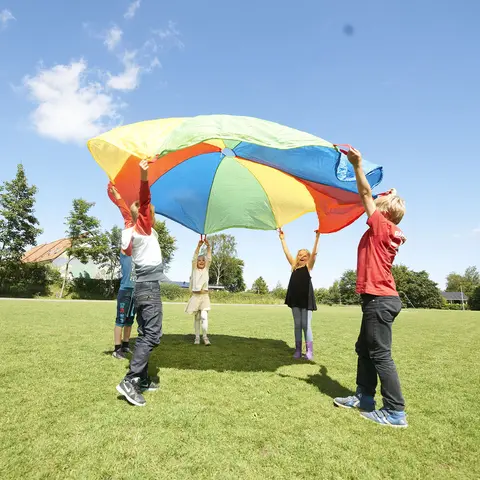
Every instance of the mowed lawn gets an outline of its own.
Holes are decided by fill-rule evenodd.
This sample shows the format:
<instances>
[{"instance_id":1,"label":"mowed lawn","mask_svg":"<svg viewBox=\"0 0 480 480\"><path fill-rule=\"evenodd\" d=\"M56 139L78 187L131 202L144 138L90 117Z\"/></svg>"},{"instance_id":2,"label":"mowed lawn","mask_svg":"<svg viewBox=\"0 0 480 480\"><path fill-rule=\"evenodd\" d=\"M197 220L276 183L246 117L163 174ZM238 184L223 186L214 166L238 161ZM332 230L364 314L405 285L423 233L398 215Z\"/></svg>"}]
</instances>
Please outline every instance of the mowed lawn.
<instances>
[{"instance_id":1,"label":"mowed lawn","mask_svg":"<svg viewBox=\"0 0 480 480\"><path fill-rule=\"evenodd\" d=\"M192 321L179 305L164 305L164 337L151 362L152 373L158 370L161 380L161 391L146 394L146 408L133 407L118 397L115 387L126 371L127 363L110 357L115 303L0 301L1 350L0 389L1 409L0 442L0 477L4 479L178 479L428 479L480 479L480 312L404 311L394 325L394 353L407 402L409 429L394 429L371 424L352 411L332 407L332 397L350 394L355 387L356 358L353 347L359 329L360 309L323 307L314 315L315 363L292 360L293 326L288 308L221 306L212 309L210 324L212 347L193 346Z\"/></svg>"}]
</instances>

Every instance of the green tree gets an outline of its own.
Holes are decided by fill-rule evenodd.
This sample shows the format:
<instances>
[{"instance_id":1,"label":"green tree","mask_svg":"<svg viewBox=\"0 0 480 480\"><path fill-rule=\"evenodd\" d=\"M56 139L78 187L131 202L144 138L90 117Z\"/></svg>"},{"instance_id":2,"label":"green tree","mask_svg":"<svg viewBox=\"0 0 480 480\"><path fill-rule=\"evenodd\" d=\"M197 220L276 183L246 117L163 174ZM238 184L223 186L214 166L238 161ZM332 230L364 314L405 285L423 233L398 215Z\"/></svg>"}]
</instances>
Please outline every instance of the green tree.
<instances>
[{"instance_id":1,"label":"green tree","mask_svg":"<svg viewBox=\"0 0 480 480\"><path fill-rule=\"evenodd\" d=\"M330 302L328 289L324 288L320 288L316 289L314 293L315 293L316 302L319 304L329 304Z\"/></svg>"},{"instance_id":2,"label":"green tree","mask_svg":"<svg viewBox=\"0 0 480 480\"><path fill-rule=\"evenodd\" d=\"M244 264L243 260L236 258L231 258L227 263L223 275L221 279L221 285L223 285L227 291L234 293L241 292L245 291L246 287L243 276L243 272Z\"/></svg>"},{"instance_id":3,"label":"green tree","mask_svg":"<svg viewBox=\"0 0 480 480\"><path fill-rule=\"evenodd\" d=\"M256 279L252 286L252 292L260 295L264 295L268 294L268 286L266 282L263 278L264 277L258 277L260 278Z\"/></svg>"},{"instance_id":4,"label":"green tree","mask_svg":"<svg viewBox=\"0 0 480 480\"><path fill-rule=\"evenodd\" d=\"M212 261L210 267L211 274L216 285L221 285L225 283L223 280L227 276L231 275L231 271L235 268L234 262L231 260L236 258L237 254L236 247L236 241L234 236L225 234L219 234L208 238L212 249Z\"/></svg>"},{"instance_id":5,"label":"green tree","mask_svg":"<svg viewBox=\"0 0 480 480\"><path fill-rule=\"evenodd\" d=\"M121 243L122 231L118 226L114 226L110 231L106 231L105 236L107 240L107 248L100 253L98 261L99 266L104 269L111 280L117 277L120 269L120 257Z\"/></svg>"},{"instance_id":6,"label":"green tree","mask_svg":"<svg viewBox=\"0 0 480 480\"><path fill-rule=\"evenodd\" d=\"M60 296L63 296L70 263L73 258L78 259L81 263L86 264L90 260L98 262L108 249L108 237L100 230L100 222L96 217L89 215L89 211L96 204L82 199L74 199L72 203L72 209L66 219L66 234L71 243L70 247L66 250L67 260Z\"/></svg>"},{"instance_id":7,"label":"green tree","mask_svg":"<svg viewBox=\"0 0 480 480\"><path fill-rule=\"evenodd\" d=\"M328 303L333 304L341 304L342 302L342 297L341 297L339 281L338 280L333 283L333 284L328 290Z\"/></svg>"},{"instance_id":8,"label":"green tree","mask_svg":"<svg viewBox=\"0 0 480 480\"><path fill-rule=\"evenodd\" d=\"M479 286L475 288L468 300L468 305L471 310L474 310L479 311L480 309L480 286Z\"/></svg>"},{"instance_id":9,"label":"green tree","mask_svg":"<svg viewBox=\"0 0 480 480\"><path fill-rule=\"evenodd\" d=\"M171 262L173 258L175 252L177 248L176 243L176 238L171 235L166 225L166 221L158 221L158 219L155 223L154 228L158 235L158 241L161 248L162 253L162 257L164 265L165 271L168 271Z\"/></svg>"},{"instance_id":10,"label":"green tree","mask_svg":"<svg viewBox=\"0 0 480 480\"><path fill-rule=\"evenodd\" d=\"M282 284L279 282L278 282L275 288L274 288L271 293L275 298L284 299L286 298L287 289L283 288Z\"/></svg>"},{"instance_id":11,"label":"green tree","mask_svg":"<svg viewBox=\"0 0 480 480\"><path fill-rule=\"evenodd\" d=\"M429 278L429 274L425 271L414 271L403 265L394 265L392 271L398 292L402 300L405 305L411 304L417 308L429 308L440 309L443 305L443 298L437 284Z\"/></svg>"},{"instance_id":12,"label":"green tree","mask_svg":"<svg viewBox=\"0 0 480 480\"><path fill-rule=\"evenodd\" d=\"M43 231L38 227L39 222L35 215L34 207L36 201L35 196L38 188L34 185L29 187L23 165L18 164L16 176L11 182L6 181L0 188L0 261L8 260L16 262L20 261L29 246L36 245L37 238Z\"/></svg>"},{"instance_id":13,"label":"green tree","mask_svg":"<svg viewBox=\"0 0 480 480\"><path fill-rule=\"evenodd\" d=\"M477 286L480 286L480 273L476 266L469 266L465 271L463 275L453 272L448 275L446 279L447 283L446 291L451 292L462 292L468 297L472 295Z\"/></svg>"},{"instance_id":14,"label":"green tree","mask_svg":"<svg viewBox=\"0 0 480 480\"><path fill-rule=\"evenodd\" d=\"M339 283L339 290L342 304L351 305L360 304L361 300L360 296L356 292L356 282L357 276L355 270L347 270L343 273Z\"/></svg>"}]
</instances>

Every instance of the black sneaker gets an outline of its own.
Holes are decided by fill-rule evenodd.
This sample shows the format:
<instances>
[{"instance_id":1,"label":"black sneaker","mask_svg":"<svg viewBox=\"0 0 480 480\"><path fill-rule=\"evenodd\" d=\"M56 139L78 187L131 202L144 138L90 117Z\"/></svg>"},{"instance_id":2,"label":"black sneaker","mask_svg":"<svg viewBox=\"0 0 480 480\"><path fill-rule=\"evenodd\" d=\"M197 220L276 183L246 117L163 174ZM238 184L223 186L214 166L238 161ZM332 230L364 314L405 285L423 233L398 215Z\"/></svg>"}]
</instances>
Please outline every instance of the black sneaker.
<instances>
[{"instance_id":1,"label":"black sneaker","mask_svg":"<svg viewBox=\"0 0 480 480\"><path fill-rule=\"evenodd\" d=\"M115 350L112 354L112 358L113 357L117 359L124 360L127 358L124 353L120 348L119 350Z\"/></svg>"},{"instance_id":2,"label":"black sneaker","mask_svg":"<svg viewBox=\"0 0 480 480\"><path fill-rule=\"evenodd\" d=\"M155 391L159 389L160 387L160 381L158 377L149 377L146 379L141 381L140 383L140 387L142 392L149 391Z\"/></svg>"},{"instance_id":3,"label":"black sneaker","mask_svg":"<svg viewBox=\"0 0 480 480\"><path fill-rule=\"evenodd\" d=\"M116 388L119 393L125 397L128 402L136 406L145 406L146 402L141 392L140 385L140 378L136 378L131 380L125 379L119 384Z\"/></svg>"},{"instance_id":4,"label":"black sneaker","mask_svg":"<svg viewBox=\"0 0 480 480\"><path fill-rule=\"evenodd\" d=\"M125 347L122 347L122 352L125 354L130 354L131 352L131 348L130 350L129 346Z\"/></svg>"}]
</instances>

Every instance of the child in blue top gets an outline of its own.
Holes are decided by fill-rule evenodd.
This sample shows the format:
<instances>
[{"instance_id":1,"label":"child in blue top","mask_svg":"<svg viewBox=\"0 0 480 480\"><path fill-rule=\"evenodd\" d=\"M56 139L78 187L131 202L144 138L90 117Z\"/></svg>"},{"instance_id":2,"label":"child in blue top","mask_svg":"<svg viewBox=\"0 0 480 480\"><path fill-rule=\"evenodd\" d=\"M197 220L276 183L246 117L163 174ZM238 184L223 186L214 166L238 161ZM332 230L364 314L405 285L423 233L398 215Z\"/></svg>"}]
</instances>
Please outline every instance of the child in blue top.
<instances>
[{"instance_id":1,"label":"child in blue top","mask_svg":"<svg viewBox=\"0 0 480 480\"><path fill-rule=\"evenodd\" d=\"M130 337L135 315L135 308L133 295L135 284L135 271L132 261L132 257L122 250L120 253L121 277L120 287L117 297L117 312L114 331L114 348L113 357L119 359L126 359L126 353L130 353L129 344ZM133 222L130 210L126 205L115 187L110 183L108 187L108 191L109 197L112 201L119 209L124 219L124 228L128 229L133 227ZM122 329L123 331L123 343L122 340Z\"/></svg>"}]
</instances>

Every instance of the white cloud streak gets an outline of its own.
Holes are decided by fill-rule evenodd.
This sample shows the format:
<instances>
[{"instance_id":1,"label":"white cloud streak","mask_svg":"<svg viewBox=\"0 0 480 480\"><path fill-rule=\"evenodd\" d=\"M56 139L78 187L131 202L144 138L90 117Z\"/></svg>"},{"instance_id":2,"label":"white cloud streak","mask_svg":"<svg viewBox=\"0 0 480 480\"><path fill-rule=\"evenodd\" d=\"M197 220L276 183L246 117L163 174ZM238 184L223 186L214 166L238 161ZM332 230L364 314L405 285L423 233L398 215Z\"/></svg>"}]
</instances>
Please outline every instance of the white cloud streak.
<instances>
[{"instance_id":1,"label":"white cloud streak","mask_svg":"<svg viewBox=\"0 0 480 480\"><path fill-rule=\"evenodd\" d=\"M133 19L137 11L140 7L141 3L141 0L134 0L129 6L127 10L124 15L124 18L128 20Z\"/></svg>"},{"instance_id":2,"label":"white cloud streak","mask_svg":"<svg viewBox=\"0 0 480 480\"><path fill-rule=\"evenodd\" d=\"M119 27L115 25L109 30L107 32L105 36L104 43L107 47L109 51L113 51L121 41L123 33L123 32Z\"/></svg>"},{"instance_id":3,"label":"white cloud streak","mask_svg":"<svg viewBox=\"0 0 480 480\"><path fill-rule=\"evenodd\" d=\"M15 20L16 20L11 11L7 9L3 9L0 13L0 28L2 29L7 27L8 22Z\"/></svg>"}]
</instances>

